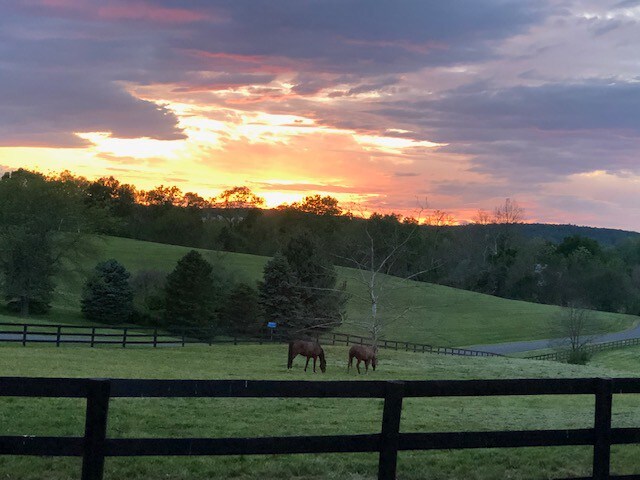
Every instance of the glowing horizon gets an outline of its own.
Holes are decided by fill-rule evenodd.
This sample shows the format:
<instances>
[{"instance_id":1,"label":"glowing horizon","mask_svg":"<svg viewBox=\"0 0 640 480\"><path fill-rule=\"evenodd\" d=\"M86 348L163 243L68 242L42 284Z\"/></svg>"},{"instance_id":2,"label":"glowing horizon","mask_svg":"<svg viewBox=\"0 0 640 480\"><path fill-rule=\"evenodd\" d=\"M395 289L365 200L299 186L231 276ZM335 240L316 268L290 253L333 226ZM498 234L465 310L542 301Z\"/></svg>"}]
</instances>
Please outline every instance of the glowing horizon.
<instances>
[{"instance_id":1,"label":"glowing horizon","mask_svg":"<svg viewBox=\"0 0 640 480\"><path fill-rule=\"evenodd\" d=\"M206 4L186 0L177 7L163 0L85 0L28 0L0 6L0 57L3 67L0 90L0 171L25 167L46 173L67 170L91 179L112 176L147 190L164 183L208 198L232 186L246 185L273 206L298 201L310 194L332 195L344 203L362 203L377 211L413 212L426 198L431 209L445 210L464 223L479 209L490 211L507 197L515 199L526 209L526 220L640 230L639 166L640 84L631 61L640 42L637 11L615 0L582 0L535 2L481 0L468 5L443 3L437 10L428 2L378 2L374 9L358 0L341 6L340 16L328 15L324 3L281 0L249 6L215 0Z\"/></svg>"}]
</instances>

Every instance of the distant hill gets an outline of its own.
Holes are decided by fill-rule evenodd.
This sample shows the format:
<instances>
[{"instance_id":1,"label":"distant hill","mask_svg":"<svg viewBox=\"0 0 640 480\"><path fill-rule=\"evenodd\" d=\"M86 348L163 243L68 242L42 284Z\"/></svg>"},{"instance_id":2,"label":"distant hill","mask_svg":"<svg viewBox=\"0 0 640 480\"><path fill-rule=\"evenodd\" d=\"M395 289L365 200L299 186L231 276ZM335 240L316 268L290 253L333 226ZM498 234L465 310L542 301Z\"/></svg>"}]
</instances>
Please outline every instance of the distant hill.
<instances>
[{"instance_id":1,"label":"distant hill","mask_svg":"<svg viewBox=\"0 0 640 480\"><path fill-rule=\"evenodd\" d=\"M542 238L559 244L565 237L570 236L578 235L592 239L597 241L604 246L613 246L628 238L640 238L640 232L627 231L616 229L600 228L572 225L567 225L541 224L536 223L532 224L523 224L518 226L522 234L529 238Z\"/></svg>"},{"instance_id":2,"label":"distant hill","mask_svg":"<svg viewBox=\"0 0 640 480\"><path fill-rule=\"evenodd\" d=\"M621 230L617 229L601 228L563 224L558 225L552 224L531 223L529 224L519 224L514 226L519 232L523 236L530 239L539 238L550 241L554 243L561 243L566 237L578 235L598 241L603 246L613 246L628 238L640 238L639 232ZM477 225L465 225L461 226L447 227L455 229L473 228Z\"/></svg>"}]
</instances>

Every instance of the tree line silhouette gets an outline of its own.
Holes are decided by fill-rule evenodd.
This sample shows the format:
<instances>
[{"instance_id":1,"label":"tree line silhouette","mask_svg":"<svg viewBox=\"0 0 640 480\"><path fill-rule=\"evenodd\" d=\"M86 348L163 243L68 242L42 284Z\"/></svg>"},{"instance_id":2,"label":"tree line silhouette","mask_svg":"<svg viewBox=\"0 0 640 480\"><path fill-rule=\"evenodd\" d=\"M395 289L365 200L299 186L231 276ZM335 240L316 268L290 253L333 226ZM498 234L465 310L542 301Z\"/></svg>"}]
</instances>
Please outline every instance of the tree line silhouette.
<instances>
[{"instance_id":1,"label":"tree line silhouette","mask_svg":"<svg viewBox=\"0 0 640 480\"><path fill-rule=\"evenodd\" d=\"M347 211L333 197L312 195L300 202L275 209L264 209L264 200L244 186L230 188L215 198L205 199L193 192L182 193L176 186L160 186L148 191L141 191L112 177L90 180L65 172L49 176L21 169L4 175L0 180L0 273L3 296L9 308L23 313L46 311L52 302L54 274L85 251L84 236L90 232L185 246L272 256L281 253L293 238L305 231L312 236L319 255L335 265L354 266L350 259L374 240L376 246L371 263L379 262L394 252L394 261L387 264L383 273L451 286L509 298L560 305L579 303L585 307L615 312L640 313L640 238L629 235L614 245L605 245L585 236L572 234L560 239L527 236L518 204L509 199L492 213L479 212L475 224L451 227L446 212L433 211L428 225L395 213L374 213L364 218ZM151 304L150 285L164 281L149 273L131 280L135 290ZM274 275L282 266L282 258L274 257ZM554 232L566 232L559 227Z\"/></svg>"}]
</instances>

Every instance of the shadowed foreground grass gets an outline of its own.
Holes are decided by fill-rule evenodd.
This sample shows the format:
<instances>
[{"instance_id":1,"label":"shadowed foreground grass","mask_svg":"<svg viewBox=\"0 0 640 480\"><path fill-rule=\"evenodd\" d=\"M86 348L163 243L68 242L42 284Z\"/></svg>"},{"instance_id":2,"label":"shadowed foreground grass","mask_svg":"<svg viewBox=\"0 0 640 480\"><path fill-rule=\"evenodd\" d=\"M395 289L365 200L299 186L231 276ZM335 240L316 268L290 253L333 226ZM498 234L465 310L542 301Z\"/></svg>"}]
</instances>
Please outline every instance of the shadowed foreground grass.
<instances>
[{"instance_id":1,"label":"shadowed foreground grass","mask_svg":"<svg viewBox=\"0 0 640 480\"><path fill-rule=\"evenodd\" d=\"M617 376L616 369L511 359L450 357L389 351L382 352L378 371L365 376L346 372L346 347L327 347L328 374L304 373L302 357L297 358L292 371L286 371L286 345L251 346L223 346L152 349L148 348L27 347L7 346L0 348L0 375L144 378L341 380L519 378L539 378ZM205 437L375 433L380 431L382 400L345 399L115 399L111 401L108 431L109 437ZM230 457L107 458L105 479L184 479L225 478L252 479L375 479L378 461L376 454L328 454ZM591 428L594 404L592 396L556 396L552 397L517 397L405 399L401 428L403 432L520 429ZM529 479L588 475L590 471L591 449L587 447L500 449L428 452L400 452L398 479L485 479L502 478ZM3 435L83 435L84 400L0 398L0 422ZM0 457L0 479L77 479L81 468L79 459ZM614 426L640 426L640 397L616 396L614 400ZM639 473L636 447L615 448L612 465L616 473Z\"/></svg>"}]
</instances>

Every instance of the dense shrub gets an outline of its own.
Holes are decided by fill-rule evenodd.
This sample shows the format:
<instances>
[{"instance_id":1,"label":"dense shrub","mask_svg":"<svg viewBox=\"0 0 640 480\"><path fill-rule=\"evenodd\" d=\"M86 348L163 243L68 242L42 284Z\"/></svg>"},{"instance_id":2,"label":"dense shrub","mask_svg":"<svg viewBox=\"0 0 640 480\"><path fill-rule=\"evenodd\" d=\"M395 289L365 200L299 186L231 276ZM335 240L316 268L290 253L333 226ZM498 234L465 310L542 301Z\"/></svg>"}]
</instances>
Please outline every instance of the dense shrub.
<instances>
[{"instance_id":1,"label":"dense shrub","mask_svg":"<svg viewBox=\"0 0 640 480\"><path fill-rule=\"evenodd\" d=\"M567 363L572 364L585 365L590 361L592 354L583 348L571 350L567 359Z\"/></svg>"}]
</instances>

